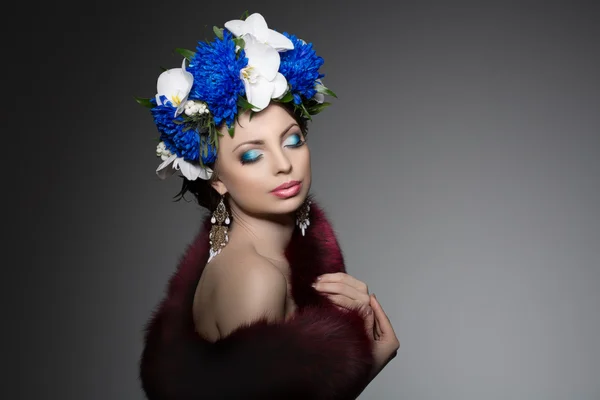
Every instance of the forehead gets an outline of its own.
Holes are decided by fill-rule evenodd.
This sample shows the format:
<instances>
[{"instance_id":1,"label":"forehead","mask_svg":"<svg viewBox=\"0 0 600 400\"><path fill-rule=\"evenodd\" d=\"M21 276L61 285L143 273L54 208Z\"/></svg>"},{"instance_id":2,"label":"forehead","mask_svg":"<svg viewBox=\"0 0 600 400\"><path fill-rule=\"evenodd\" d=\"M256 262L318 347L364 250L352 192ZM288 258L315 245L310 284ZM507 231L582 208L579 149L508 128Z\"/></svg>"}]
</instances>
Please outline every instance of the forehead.
<instances>
[{"instance_id":1,"label":"forehead","mask_svg":"<svg viewBox=\"0 0 600 400\"><path fill-rule=\"evenodd\" d=\"M250 140L267 140L272 137L277 137L291 125L297 121L280 105L272 104L260 112L256 113L250 118L250 114L247 112L239 116L235 124L234 137L231 138L226 129L226 128L221 129L224 136L220 137L220 146L226 147L235 146L242 142Z\"/></svg>"}]
</instances>

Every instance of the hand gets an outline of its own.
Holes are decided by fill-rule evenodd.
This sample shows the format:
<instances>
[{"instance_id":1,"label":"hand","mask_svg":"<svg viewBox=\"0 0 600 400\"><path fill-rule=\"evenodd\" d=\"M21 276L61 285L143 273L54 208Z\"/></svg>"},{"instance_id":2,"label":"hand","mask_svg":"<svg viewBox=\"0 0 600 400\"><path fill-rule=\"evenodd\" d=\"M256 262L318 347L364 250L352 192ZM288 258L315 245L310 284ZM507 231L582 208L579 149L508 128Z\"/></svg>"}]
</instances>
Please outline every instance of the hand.
<instances>
[{"instance_id":1,"label":"hand","mask_svg":"<svg viewBox=\"0 0 600 400\"><path fill-rule=\"evenodd\" d=\"M365 320L365 328L373 346L374 360L373 379L396 355L400 344L389 319L374 295L369 295L367 284L345 273L322 274L313 285L316 290L325 294L338 308L347 309L359 309L362 313Z\"/></svg>"},{"instance_id":2,"label":"hand","mask_svg":"<svg viewBox=\"0 0 600 400\"><path fill-rule=\"evenodd\" d=\"M371 299L370 305L373 310L375 319L373 334L374 339L373 344L373 348L375 365L371 379L373 378L395 357L400 346L400 343L396 335L389 319L373 293L370 297Z\"/></svg>"},{"instance_id":3,"label":"hand","mask_svg":"<svg viewBox=\"0 0 600 400\"><path fill-rule=\"evenodd\" d=\"M368 287L365 283L345 273L340 272L320 275L313 285L315 289L324 294L340 309L358 309L365 319L365 329L369 337L373 341L374 325L375 321L371 304Z\"/></svg>"}]
</instances>

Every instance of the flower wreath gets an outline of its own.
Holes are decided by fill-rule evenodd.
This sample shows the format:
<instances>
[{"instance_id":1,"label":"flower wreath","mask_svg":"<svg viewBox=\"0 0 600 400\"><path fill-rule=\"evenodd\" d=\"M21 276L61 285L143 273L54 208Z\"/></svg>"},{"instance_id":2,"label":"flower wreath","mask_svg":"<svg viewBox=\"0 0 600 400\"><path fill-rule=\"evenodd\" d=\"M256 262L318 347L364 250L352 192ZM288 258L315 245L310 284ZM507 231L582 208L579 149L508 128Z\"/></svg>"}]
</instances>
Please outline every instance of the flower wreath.
<instances>
[{"instance_id":1,"label":"flower wreath","mask_svg":"<svg viewBox=\"0 0 600 400\"><path fill-rule=\"evenodd\" d=\"M214 27L215 39L211 42L199 42L195 52L184 49L175 50L184 57L181 68L166 69L157 79L157 93L154 98L135 98L139 103L149 108L161 136L155 153L163 160L155 172L162 180L179 170L187 180L210 179L213 170L208 166L216 160L218 146L219 128L226 124L230 137L234 136L234 125L238 115L248 111L252 113L262 111L272 101L292 104L295 114L308 120L331 104L324 101L324 95L338 97L320 81L325 76L318 71L324 60L315 53L311 44L285 32L281 34L269 28L263 16L257 13L250 15L246 12L241 19L228 21L223 28Z\"/></svg>"}]
</instances>

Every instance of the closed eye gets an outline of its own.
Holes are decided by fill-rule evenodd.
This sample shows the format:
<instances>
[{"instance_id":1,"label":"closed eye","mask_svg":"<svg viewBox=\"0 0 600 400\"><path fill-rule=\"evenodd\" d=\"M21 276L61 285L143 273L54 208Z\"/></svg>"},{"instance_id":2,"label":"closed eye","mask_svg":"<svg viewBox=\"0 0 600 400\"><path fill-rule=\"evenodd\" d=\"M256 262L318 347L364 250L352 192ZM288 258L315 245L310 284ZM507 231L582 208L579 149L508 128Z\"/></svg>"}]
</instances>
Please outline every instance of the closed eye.
<instances>
[{"instance_id":1,"label":"closed eye","mask_svg":"<svg viewBox=\"0 0 600 400\"><path fill-rule=\"evenodd\" d=\"M305 144L305 140L304 142L299 134L293 134L288 137L284 142L284 147L289 147L294 148L299 147Z\"/></svg>"},{"instance_id":2,"label":"closed eye","mask_svg":"<svg viewBox=\"0 0 600 400\"><path fill-rule=\"evenodd\" d=\"M240 160L242 164L247 164L252 163L257 161L262 157L262 153L256 149L252 149L245 152L241 155Z\"/></svg>"}]
</instances>

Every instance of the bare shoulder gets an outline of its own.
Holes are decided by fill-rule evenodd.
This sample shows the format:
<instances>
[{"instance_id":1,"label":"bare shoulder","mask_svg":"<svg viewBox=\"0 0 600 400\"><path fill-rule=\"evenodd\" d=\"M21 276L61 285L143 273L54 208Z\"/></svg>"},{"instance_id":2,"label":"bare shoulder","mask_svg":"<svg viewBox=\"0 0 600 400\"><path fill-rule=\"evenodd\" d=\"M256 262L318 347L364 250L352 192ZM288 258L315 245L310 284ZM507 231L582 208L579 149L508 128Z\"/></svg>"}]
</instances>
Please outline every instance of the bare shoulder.
<instances>
[{"instance_id":1,"label":"bare shoulder","mask_svg":"<svg viewBox=\"0 0 600 400\"><path fill-rule=\"evenodd\" d=\"M275 321L285 319L285 302L287 290L287 281L282 272L266 259L250 250L230 253L220 259L213 265L214 279L213 307L215 318L221 337L226 336L240 326L262 318Z\"/></svg>"}]
</instances>

